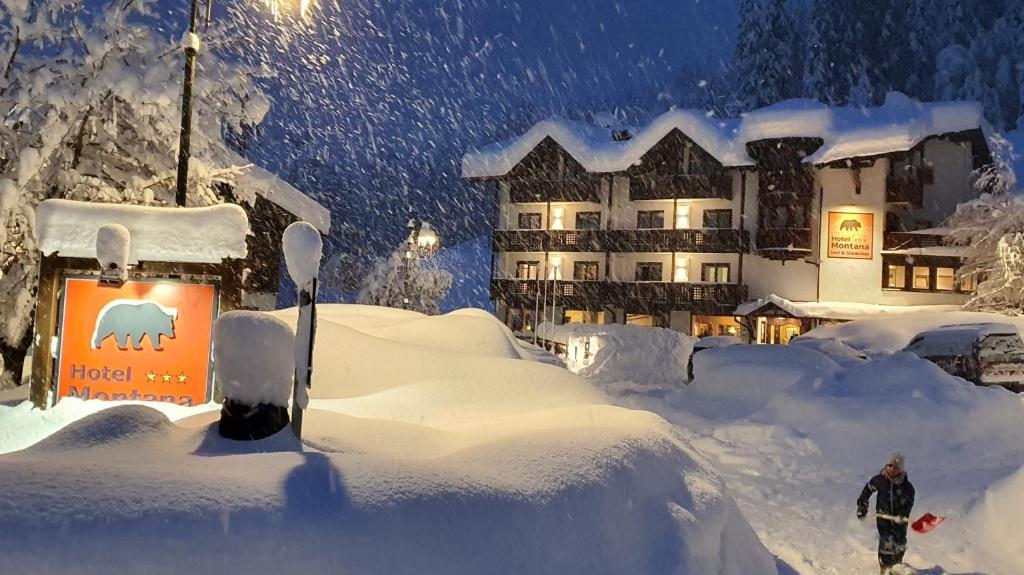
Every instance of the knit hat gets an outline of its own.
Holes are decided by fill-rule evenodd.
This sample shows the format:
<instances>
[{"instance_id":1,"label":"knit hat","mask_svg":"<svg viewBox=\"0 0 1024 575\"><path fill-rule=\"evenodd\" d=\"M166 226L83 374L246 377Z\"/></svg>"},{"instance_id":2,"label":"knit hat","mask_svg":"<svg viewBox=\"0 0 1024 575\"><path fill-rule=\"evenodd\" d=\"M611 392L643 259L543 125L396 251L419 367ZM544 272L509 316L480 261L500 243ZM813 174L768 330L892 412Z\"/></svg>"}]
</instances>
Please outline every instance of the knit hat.
<instances>
[{"instance_id":1,"label":"knit hat","mask_svg":"<svg viewBox=\"0 0 1024 575\"><path fill-rule=\"evenodd\" d=\"M905 462L904 457L901 453L897 452L893 452L886 461L886 465L891 465L900 472L904 471L904 466Z\"/></svg>"}]
</instances>

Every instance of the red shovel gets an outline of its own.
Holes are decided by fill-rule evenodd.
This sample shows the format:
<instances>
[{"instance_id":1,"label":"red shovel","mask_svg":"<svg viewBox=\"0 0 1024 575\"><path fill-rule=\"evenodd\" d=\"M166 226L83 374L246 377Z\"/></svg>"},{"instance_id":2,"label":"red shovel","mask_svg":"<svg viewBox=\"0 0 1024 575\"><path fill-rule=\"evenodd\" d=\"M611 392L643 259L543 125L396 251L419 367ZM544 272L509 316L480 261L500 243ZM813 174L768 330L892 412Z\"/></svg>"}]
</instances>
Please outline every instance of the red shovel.
<instances>
[{"instance_id":1,"label":"red shovel","mask_svg":"<svg viewBox=\"0 0 1024 575\"><path fill-rule=\"evenodd\" d=\"M892 521L898 523L910 523L910 527L917 533L924 534L933 530L944 521L945 516L936 516L930 513L926 513L912 523L909 518L879 513L877 513L876 517Z\"/></svg>"}]
</instances>

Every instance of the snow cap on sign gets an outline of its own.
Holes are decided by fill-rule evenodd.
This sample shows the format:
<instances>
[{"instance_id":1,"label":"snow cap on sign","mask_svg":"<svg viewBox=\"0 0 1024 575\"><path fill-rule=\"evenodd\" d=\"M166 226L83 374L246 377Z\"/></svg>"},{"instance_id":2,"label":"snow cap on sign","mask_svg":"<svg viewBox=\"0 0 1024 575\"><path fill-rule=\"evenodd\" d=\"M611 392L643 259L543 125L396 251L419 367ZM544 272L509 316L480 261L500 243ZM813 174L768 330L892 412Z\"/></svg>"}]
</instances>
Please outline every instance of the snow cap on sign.
<instances>
[{"instance_id":1,"label":"snow cap on sign","mask_svg":"<svg viewBox=\"0 0 1024 575\"><path fill-rule=\"evenodd\" d=\"M321 236L317 229L308 222L294 222L285 231L282 239L285 261L290 276L297 286L303 286L310 283L318 276L323 248Z\"/></svg>"},{"instance_id":2,"label":"snow cap on sign","mask_svg":"<svg viewBox=\"0 0 1024 575\"><path fill-rule=\"evenodd\" d=\"M269 404L286 407L292 390L294 334L290 325L268 314L252 311L231 311L221 315L214 324L214 368L216 377L224 396L247 405Z\"/></svg>"}]
</instances>

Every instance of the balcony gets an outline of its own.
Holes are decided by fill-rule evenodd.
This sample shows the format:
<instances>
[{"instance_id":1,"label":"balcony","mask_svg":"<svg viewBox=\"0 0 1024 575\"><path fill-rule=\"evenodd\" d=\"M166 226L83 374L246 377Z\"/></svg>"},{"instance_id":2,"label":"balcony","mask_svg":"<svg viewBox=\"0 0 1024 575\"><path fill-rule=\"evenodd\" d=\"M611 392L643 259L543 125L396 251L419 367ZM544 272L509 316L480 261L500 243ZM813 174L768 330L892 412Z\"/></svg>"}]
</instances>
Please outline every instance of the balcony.
<instances>
[{"instance_id":1,"label":"balcony","mask_svg":"<svg viewBox=\"0 0 1024 575\"><path fill-rule=\"evenodd\" d=\"M797 169L795 170L762 170L758 172L758 193L762 203L786 203L796 200L810 201L813 197L814 191L814 176L808 169Z\"/></svg>"},{"instance_id":2,"label":"balcony","mask_svg":"<svg viewBox=\"0 0 1024 575\"><path fill-rule=\"evenodd\" d=\"M535 305L539 293L542 298L546 292L549 301L553 297L556 305L576 309L600 310L605 307L621 308L630 313L647 313L674 310L686 310L713 315L730 315L735 308L747 299L747 286L738 284L650 282L564 281L538 280L491 279L491 298L512 305Z\"/></svg>"},{"instance_id":3,"label":"balcony","mask_svg":"<svg viewBox=\"0 0 1024 575\"><path fill-rule=\"evenodd\" d=\"M748 234L745 230L731 229L651 229L647 230L500 230L493 232L493 252L593 252L606 251L619 253L644 252L736 253L747 250L749 242Z\"/></svg>"},{"instance_id":4,"label":"balcony","mask_svg":"<svg viewBox=\"0 0 1024 575\"><path fill-rule=\"evenodd\" d=\"M603 245L605 232L601 230L498 230L493 233L493 252L541 252L545 251L568 252L591 252L604 251Z\"/></svg>"},{"instance_id":5,"label":"balcony","mask_svg":"<svg viewBox=\"0 0 1024 575\"><path fill-rule=\"evenodd\" d=\"M883 242L883 250L896 250L912 248L918 248L943 246L945 237L937 234L925 234L909 232L885 232Z\"/></svg>"},{"instance_id":6,"label":"balcony","mask_svg":"<svg viewBox=\"0 0 1024 575\"><path fill-rule=\"evenodd\" d=\"M934 169L926 166L914 168L900 175L889 175L886 179L886 202L908 204L915 207L923 207L924 186L934 182Z\"/></svg>"},{"instance_id":7,"label":"balcony","mask_svg":"<svg viewBox=\"0 0 1024 575\"><path fill-rule=\"evenodd\" d=\"M733 229L642 229L640 230L607 230L605 247L608 251L618 253L641 252L683 252L706 253L736 253L748 250L749 236L745 230Z\"/></svg>"},{"instance_id":8,"label":"balcony","mask_svg":"<svg viewBox=\"0 0 1024 575\"><path fill-rule=\"evenodd\" d=\"M639 175L630 177L630 200L695 199L707 198L732 199L733 195L732 186L732 178L728 173L707 175L703 174L679 175Z\"/></svg>"},{"instance_id":9,"label":"balcony","mask_svg":"<svg viewBox=\"0 0 1024 575\"><path fill-rule=\"evenodd\" d=\"M575 179L559 180L525 180L515 179L509 180L511 203L531 203L552 201L561 202L600 202L600 196L598 191L600 179L598 177L586 176Z\"/></svg>"},{"instance_id":10,"label":"balcony","mask_svg":"<svg viewBox=\"0 0 1024 575\"><path fill-rule=\"evenodd\" d=\"M783 260L798 259L806 256L811 250L811 228L760 228L757 233L757 250L760 255L769 259L778 259Z\"/></svg>"}]
</instances>

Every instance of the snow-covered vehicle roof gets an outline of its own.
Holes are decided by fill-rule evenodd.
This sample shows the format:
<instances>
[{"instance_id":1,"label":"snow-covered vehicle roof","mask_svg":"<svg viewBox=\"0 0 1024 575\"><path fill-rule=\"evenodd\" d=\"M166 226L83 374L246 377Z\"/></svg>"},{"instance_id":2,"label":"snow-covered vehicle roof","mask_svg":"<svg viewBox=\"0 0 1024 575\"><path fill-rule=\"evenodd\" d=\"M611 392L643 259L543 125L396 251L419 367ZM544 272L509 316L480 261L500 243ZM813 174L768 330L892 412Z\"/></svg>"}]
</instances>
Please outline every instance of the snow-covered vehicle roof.
<instances>
[{"instance_id":1,"label":"snow-covered vehicle roof","mask_svg":"<svg viewBox=\"0 0 1024 575\"><path fill-rule=\"evenodd\" d=\"M59 199L43 201L36 209L36 217L39 248L45 255L92 259L97 257L97 231L107 224L119 224L127 228L130 238L128 264L143 261L162 261L208 263L218 263L227 258L244 259L247 254L246 237L250 231L248 218L242 208L234 204L224 204L195 208L177 208L84 202Z\"/></svg>"},{"instance_id":2,"label":"snow-covered vehicle roof","mask_svg":"<svg viewBox=\"0 0 1024 575\"><path fill-rule=\"evenodd\" d=\"M1019 332L1015 326L1004 323L975 323L948 325L922 332L915 336L903 350L922 357L939 357L971 354L975 343L987 336L1015 336L1019 338Z\"/></svg>"},{"instance_id":3,"label":"snow-covered vehicle roof","mask_svg":"<svg viewBox=\"0 0 1024 575\"><path fill-rule=\"evenodd\" d=\"M972 131L989 132L980 103L958 101L921 103L898 92L890 92L882 106L873 108L829 107L812 100L789 100L750 112L737 119L719 119L697 110L670 110L644 126L629 130L633 137L624 141L614 140L612 129L581 122L552 118L537 123L524 134L465 154L462 160L462 175L466 178L503 177L549 136L589 172L598 173L621 172L634 165L673 129L677 128L726 167L753 166L754 162L746 152L746 143L758 140L801 137L822 139L824 144L804 160L808 164L821 165L845 159L908 151L929 137Z\"/></svg>"},{"instance_id":4,"label":"snow-covered vehicle roof","mask_svg":"<svg viewBox=\"0 0 1024 575\"><path fill-rule=\"evenodd\" d=\"M736 336L723 335L721 336L707 336L699 338L694 345L694 350L700 350L737 345L742 345L744 342Z\"/></svg>"}]
</instances>

